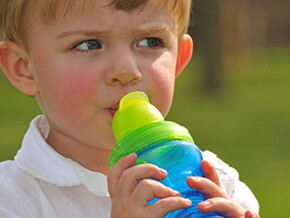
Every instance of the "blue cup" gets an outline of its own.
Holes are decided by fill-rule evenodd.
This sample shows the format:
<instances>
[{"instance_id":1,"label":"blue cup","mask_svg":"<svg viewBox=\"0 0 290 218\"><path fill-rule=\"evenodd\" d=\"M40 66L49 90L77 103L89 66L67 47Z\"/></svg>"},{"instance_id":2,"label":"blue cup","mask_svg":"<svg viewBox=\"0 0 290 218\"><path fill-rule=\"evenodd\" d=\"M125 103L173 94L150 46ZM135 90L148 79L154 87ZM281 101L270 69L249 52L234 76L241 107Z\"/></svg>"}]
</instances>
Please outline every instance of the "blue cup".
<instances>
[{"instance_id":1,"label":"blue cup","mask_svg":"<svg viewBox=\"0 0 290 218\"><path fill-rule=\"evenodd\" d=\"M121 158L131 153L137 153L138 157L136 164L149 163L156 165L161 168L165 169L168 173L167 178L159 182L181 193L181 196L192 201L192 205L186 209L182 209L169 213L165 218L171 218L175 217L180 218L190 217L197 218L208 217L217 218L222 216L216 213L205 214L200 212L197 207L197 204L205 200L204 196L196 190L190 188L186 182L186 178L192 176L197 176L204 177L200 164L202 157L200 150L195 144L190 134L186 128L174 122L165 121L159 110L149 102L149 99L145 93L137 92L132 92L123 97L120 102L119 107L113 119L112 127L116 141L116 145L110 155L109 166L112 167ZM158 200L156 198L147 203L151 204Z\"/></svg>"}]
</instances>

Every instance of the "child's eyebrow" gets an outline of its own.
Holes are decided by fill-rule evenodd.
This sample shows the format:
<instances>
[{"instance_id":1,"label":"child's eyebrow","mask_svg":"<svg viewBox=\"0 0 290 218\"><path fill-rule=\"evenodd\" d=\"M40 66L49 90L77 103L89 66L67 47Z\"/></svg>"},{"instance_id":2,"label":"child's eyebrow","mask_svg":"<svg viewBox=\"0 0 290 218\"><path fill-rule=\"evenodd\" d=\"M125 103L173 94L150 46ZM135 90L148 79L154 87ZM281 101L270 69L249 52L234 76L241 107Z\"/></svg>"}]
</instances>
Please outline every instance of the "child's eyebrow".
<instances>
[{"instance_id":1,"label":"child's eyebrow","mask_svg":"<svg viewBox=\"0 0 290 218\"><path fill-rule=\"evenodd\" d=\"M170 29L170 26L164 25L163 25L153 25L155 26L151 26L143 28L142 27L134 31L136 35L148 35L161 33L165 34L164 33L169 35L173 35L174 33L171 27Z\"/></svg>"},{"instance_id":2,"label":"child's eyebrow","mask_svg":"<svg viewBox=\"0 0 290 218\"><path fill-rule=\"evenodd\" d=\"M90 31L82 30L78 30L76 31L69 31L60 33L60 34L55 38L60 39L70 36L75 35L81 35L91 37L93 37L97 35L106 35L106 32L100 31Z\"/></svg>"},{"instance_id":3,"label":"child's eyebrow","mask_svg":"<svg viewBox=\"0 0 290 218\"><path fill-rule=\"evenodd\" d=\"M133 31L134 34L137 35L143 36L144 35L149 35L161 33L170 35L174 35L173 29L169 27L171 26L163 25L153 25L151 26L145 27L141 27L134 30ZM80 35L90 37L100 36L100 35L104 36L109 35L109 31L93 31L81 30L77 30L75 31L68 31L60 33L56 38L59 39L75 35Z\"/></svg>"}]
</instances>

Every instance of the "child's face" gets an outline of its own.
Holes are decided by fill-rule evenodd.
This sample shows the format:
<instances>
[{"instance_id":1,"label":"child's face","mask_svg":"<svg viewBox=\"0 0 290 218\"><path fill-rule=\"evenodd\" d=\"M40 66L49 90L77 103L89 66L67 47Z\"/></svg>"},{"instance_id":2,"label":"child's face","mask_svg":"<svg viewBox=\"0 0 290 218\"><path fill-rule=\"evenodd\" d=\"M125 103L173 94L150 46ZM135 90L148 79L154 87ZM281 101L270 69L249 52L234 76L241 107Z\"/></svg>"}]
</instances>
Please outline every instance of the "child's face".
<instances>
[{"instance_id":1,"label":"child's face","mask_svg":"<svg viewBox=\"0 0 290 218\"><path fill-rule=\"evenodd\" d=\"M171 104L174 86L178 43L175 27L166 8L151 8L149 3L143 10L139 10L129 13L122 11L116 11L104 6L110 2L106 0L100 0L95 3L97 9L90 4L82 14L73 11L64 17L60 16L49 25L45 25L38 18L32 17L27 25L29 30L25 36L30 57L29 67L33 72L39 91L36 96L43 111L49 121L51 128L49 139L52 143L81 143L90 146L110 150L115 145L111 129L111 123L113 115L122 96L131 91L142 91L148 94L152 103L159 108L165 116L168 112Z\"/></svg>"}]
</instances>

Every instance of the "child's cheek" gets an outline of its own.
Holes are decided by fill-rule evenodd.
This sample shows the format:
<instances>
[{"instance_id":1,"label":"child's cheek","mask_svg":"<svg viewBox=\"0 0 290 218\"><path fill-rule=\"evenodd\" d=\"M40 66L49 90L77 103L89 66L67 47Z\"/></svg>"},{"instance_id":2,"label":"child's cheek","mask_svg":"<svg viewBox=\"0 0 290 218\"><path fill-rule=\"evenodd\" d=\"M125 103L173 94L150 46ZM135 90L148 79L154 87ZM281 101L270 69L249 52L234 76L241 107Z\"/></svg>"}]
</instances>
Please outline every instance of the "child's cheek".
<instances>
[{"instance_id":1,"label":"child's cheek","mask_svg":"<svg viewBox=\"0 0 290 218\"><path fill-rule=\"evenodd\" d=\"M168 113L172 100L173 95L174 85L175 78L172 73L168 68L164 67L158 67L160 68L155 68L151 71L153 76L150 78L152 88L151 91L153 90L153 96L152 103L156 106L157 106L164 116Z\"/></svg>"},{"instance_id":2,"label":"child's cheek","mask_svg":"<svg viewBox=\"0 0 290 218\"><path fill-rule=\"evenodd\" d=\"M67 78L66 82L63 85L63 87L66 91L65 92L66 99L63 100L69 105L65 105L71 108L69 109L71 110L81 112L81 111L86 109L87 108L89 104L93 104L93 101L95 93L95 85L96 85L93 79L88 75L84 73L85 74L79 74L75 73L77 74L71 74L71 76Z\"/></svg>"}]
</instances>

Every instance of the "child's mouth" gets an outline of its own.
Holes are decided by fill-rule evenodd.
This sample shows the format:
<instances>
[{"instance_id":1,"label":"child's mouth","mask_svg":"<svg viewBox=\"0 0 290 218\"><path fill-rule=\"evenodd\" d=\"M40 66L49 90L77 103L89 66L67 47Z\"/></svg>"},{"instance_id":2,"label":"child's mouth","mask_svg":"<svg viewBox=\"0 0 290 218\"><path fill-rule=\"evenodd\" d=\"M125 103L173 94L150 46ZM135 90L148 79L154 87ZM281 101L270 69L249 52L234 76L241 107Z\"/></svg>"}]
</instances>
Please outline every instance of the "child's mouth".
<instances>
[{"instance_id":1,"label":"child's mouth","mask_svg":"<svg viewBox=\"0 0 290 218\"><path fill-rule=\"evenodd\" d=\"M113 116L114 116L119 107L119 103L117 103L117 104L109 108L109 112L113 118Z\"/></svg>"},{"instance_id":2,"label":"child's mouth","mask_svg":"<svg viewBox=\"0 0 290 218\"><path fill-rule=\"evenodd\" d=\"M110 108L109 111L112 117L114 116L117 110L115 109Z\"/></svg>"}]
</instances>

